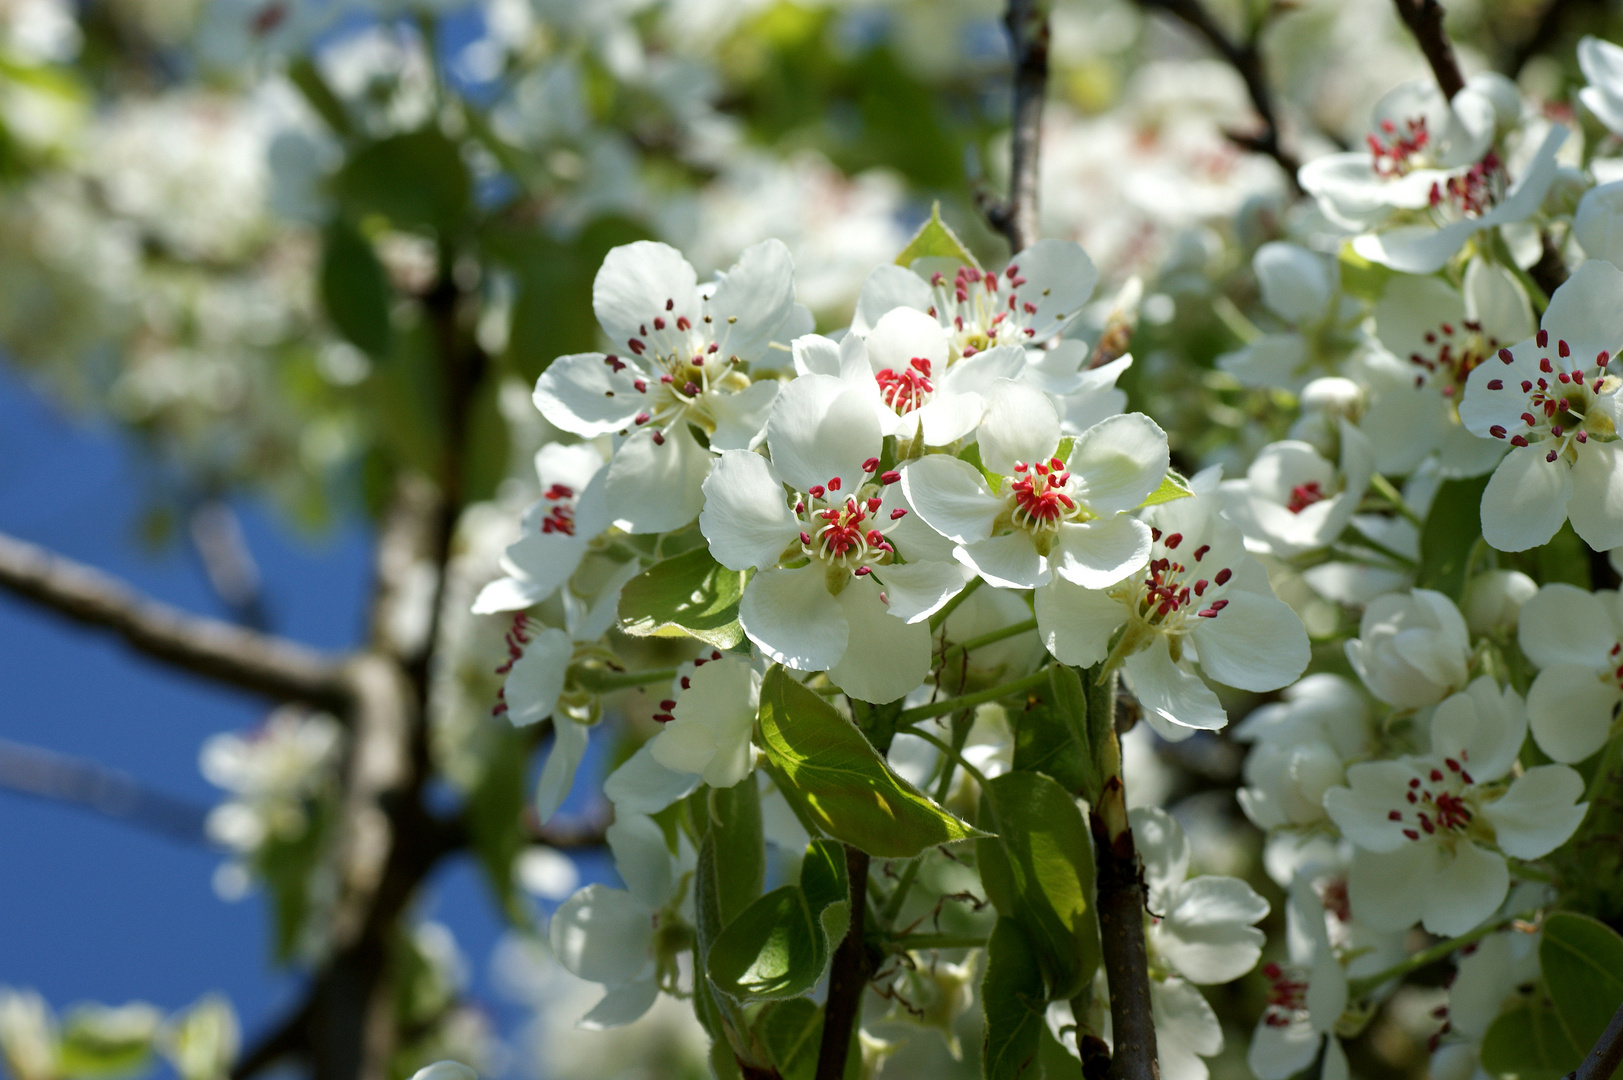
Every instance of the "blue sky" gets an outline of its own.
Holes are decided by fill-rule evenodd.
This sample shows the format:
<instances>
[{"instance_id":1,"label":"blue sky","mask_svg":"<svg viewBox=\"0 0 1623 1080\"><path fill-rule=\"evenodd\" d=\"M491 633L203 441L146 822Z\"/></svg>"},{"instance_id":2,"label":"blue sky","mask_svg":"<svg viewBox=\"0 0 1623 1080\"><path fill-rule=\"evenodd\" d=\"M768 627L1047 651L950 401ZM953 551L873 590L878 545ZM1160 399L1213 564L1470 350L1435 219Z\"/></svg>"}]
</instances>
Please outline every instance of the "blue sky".
<instances>
[{"instance_id":1,"label":"blue sky","mask_svg":"<svg viewBox=\"0 0 1623 1080\"><path fill-rule=\"evenodd\" d=\"M77 810L0 790L0 985L35 988L59 1009L74 1002L147 1000L167 1009L182 1007L210 990L227 993L240 1014L248 1040L273 1020L298 993L299 977L271 968L266 907L257 895L233 904L218 900L209 881L221 856ZM138 658L104 633L78 627L0 592L0 737L99 762L176 797L208 806L219 794L197 773L197 750L208 734L253 725L268 709L264 703ZM146 474L138 454L109 426L65 418L9 369L0 365L0 529L116 574L153 596L194 611L223 614L194 559L182 548L153 556L135 540ZM248 543L260 567L275 630L314 645L340 649L360 640L369 555L367 530L355 523L322 537L295 535L251 503L239 506ZM424 909L452 927L476 974L472 995L492 1008L506 1029L517 1017L493 998L487 975L489 952L501 932L479 880L465 859L443 867L424 899Z\"/></svg>"}]
</instances>

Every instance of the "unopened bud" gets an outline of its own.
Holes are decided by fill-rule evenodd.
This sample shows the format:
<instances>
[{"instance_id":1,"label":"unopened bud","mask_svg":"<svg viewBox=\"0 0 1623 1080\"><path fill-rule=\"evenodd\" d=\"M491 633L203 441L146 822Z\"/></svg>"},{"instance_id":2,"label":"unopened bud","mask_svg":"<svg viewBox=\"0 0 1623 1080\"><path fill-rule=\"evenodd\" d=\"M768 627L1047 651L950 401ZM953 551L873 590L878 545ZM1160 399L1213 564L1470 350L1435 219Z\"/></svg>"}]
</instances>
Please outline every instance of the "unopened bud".
<instances>
[{"instance_id":1,"label":"unopened bud","mask_svg":"<svg viewBox=\"0 0 1623 1080\"><path fill-rule=\"evenodd\" d=\"M1473 634L1513 631L1516 627L1522 605L1538 591L1538 585L1526 574L1513 570L1497 569L1488 571L1474 578L1469 584L1463 597L1462 612Z\"/></svg>"}]
</instances>

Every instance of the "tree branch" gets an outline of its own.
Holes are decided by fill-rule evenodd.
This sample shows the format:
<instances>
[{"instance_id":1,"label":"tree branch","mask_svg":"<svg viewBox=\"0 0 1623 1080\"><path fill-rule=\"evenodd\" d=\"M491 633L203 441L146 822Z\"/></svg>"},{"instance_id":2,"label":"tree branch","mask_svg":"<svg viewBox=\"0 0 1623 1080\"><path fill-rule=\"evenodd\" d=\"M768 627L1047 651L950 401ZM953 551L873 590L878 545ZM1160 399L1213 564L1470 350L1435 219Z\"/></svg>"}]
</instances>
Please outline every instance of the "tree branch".
<instances>
[{"instance_id":1,"label":"tree branch","mask_svg":"<svg viewBox=\"0 0 1623 1080\"><path fill-rule=\"evenodd\" d=\"M1038 239L1039 155L1042 113L1047 85L1050 32L1046 0L1009 0L1005 20L1013 61L1013 112L1011 124L1011 156L1009 190L1006 202L982 197L982 208L992 225L1005 235L1012 254L1023 250Z\"/></svg>"},{"instance_id":2,"label":"tree branch","mask_svg":"<svg viewBox=\"0 0 1623 1080\"><path fill-rule=\"evenodd\" d=\"M1623 1062L1623 1005L1620 1005L1597 1042L1574 1072L1568 1074L1563 1080L1609 1080Z\"/></svg>"},{"instance_id":3,"label":"tree branch","mask_svg":"<svg viewBox=\"0 0 1623 1080\"><path fill-rule=\"evenodd\" d=\"M863 996L871 972L864 935L866 916L867 883L870 860L869 854L847 844L845 852L850 891L851 916L849 926L832 959L815 1080L842 1080L845 1074L852 1032L860 1013Z\"/></svg>"},{"instance_id":4,"label":"tree branch","mask_svg":"<svg viewBox=\"0 0 1623 1080\"><path fill-rule=\"evenodd\" d=\"M140 653L205 677L282 701L297 701L337 711L344 711L351 697L344 663L296 643L208 617L194 615L146 598L111 576L0 533L0 588L34 601L76 621L112 630Z\"/></svg>"},{"instance_id":5,"label":"tree branch","mask_svg":"<svg viewBox=\"0 0 1623 1080\"><path fill-rule=\"evenodd\" d=\"M1432 70L1440 88L1447 98L1452 99L1465 85L1465 80L1460 70L1444 25L1444 10L1439 0L1393 0L1399 15L1414 37Z\"/></svg>"},{"instance_id":6,"label":"tree branch","mask_svg":"<svg viewBox=\"0 0 1623 1080\"><path fill-rule=\"evenodd\" d=\"M1231 40L1198 0L1138 0L1139 6L1147 10L1159 10L1179 20L1196 33L1242 78L1252 105L1263 125L1263 131L1254 135L1232 132L1227 133L1231 140L1245 148L1272 157L1286 173L1294 188L1300 161L1282 144L1279 120L1256 35L1252 35L1242 43Z\"/></svg>"},{"instance_id":7,"label":"tree branch","mask_svg":"<svg viewBox=\"0 0 1623 1080\"><path fill-rule=\"evenodd\" d=\"M190 844L207 844L204 824L208 809L144 787L131 777L98 764L0 738L0 789L77 807Z\"/></svg>"}]
</instances>

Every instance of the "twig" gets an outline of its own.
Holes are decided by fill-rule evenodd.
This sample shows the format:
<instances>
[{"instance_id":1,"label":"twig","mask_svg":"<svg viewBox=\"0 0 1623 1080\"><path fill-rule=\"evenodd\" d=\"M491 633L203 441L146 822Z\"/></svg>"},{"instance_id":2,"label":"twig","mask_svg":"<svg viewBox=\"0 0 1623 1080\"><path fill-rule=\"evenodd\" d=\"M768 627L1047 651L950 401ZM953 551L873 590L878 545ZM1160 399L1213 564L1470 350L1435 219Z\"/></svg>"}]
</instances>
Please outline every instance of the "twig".
<instances>
[{"instance_id":1,"label":"twig","mask_svg":"<svg viewBox=\"0 0 1623 1080\"><path fill-rule=\"evenodd\" d=\"M109 575L0 533L0 587L75 620L115 631L138 652L197 674L282 701L298 701L338 711L344 710L351 698L345 663L296 643L208 617L194 615L144 597Z\"/></svg>"},{"instance_id":2,"label":"twig","mask_svg":"<svg viewBox=\"0 0 1623 1080\"><path fill-rule=\"evenodd\" d=\"M147 788L127 775L94 763L0 738L0 789L74 806L190 844L208 843L204 825L207 809Z\"/></svg>"},{"instance_id":3,"label":"twig","mask_svg":"<svg viewBox=\"0 0 1623 1080\"><path fill-rule=\"evenodd\" d=\"M1256 33L1243 42L1232 41L1198 0L1138 0L1139 6L1147 10L1160 10L1182 22L1206 41L1217 54L1242 78L1252 105L1263 125L1263 130L1256 134L1228 132L1228 137L1238 145L1273 158L1287 175L1294 187L1300 162L1282 143L1279 121Z\"/></svg>"},{"instance_id":4,"label":"twig","mask_svg":"<svg viewBox=\"0 0 1623 1080\"><path fill-rule=\"evenodd\" d=\"M840 1080L844 1077L853 1027L859 1015L863 996L871 971L864 935L868 876L870 856L857 848L846 844L845 850L851 911L849 926L832 959L815 1080Z\"/></svg>"},{"instance_id":5,"label":"twig","mask_svg":"<svg viewBox=\"0 0 1623 1080\"><path fill-rule=\"evenodd\" d=\"M1460 70L1444 25L1444 10L1439 0L1393 0L1399 15L1415 38L1445 96L1451 100L1465 85L1465 80Z\"/></svg>"},{"instance_id":6,"label":"twig","mask_svg":"<svg viewBox=\"0 0 1623 1080\"><path fill-rule=\"evenodd\" d=\"M1000 202L983 194L980 205L991 224L1005 235L1012 255L1025 249L1039 237L1038 209L1039 157L1042 113L1047 83L1050 34L1046 0L1009 0L1005 19L1013 60L1013 104L1009 190L1007 200Z\"/></svg>"},{"instance_id":7,"label":"twig","mask_svg":"<svg viewBox=\"0 0 1623 1080\"><path fill-rule=\"evenodd\" d=\"M1623 1005L1620 1005L1597 1042L1574 1072L1568 1074L1564 1080L1609 1080L1623 1062Z\"/></svg>"}]
</instances>

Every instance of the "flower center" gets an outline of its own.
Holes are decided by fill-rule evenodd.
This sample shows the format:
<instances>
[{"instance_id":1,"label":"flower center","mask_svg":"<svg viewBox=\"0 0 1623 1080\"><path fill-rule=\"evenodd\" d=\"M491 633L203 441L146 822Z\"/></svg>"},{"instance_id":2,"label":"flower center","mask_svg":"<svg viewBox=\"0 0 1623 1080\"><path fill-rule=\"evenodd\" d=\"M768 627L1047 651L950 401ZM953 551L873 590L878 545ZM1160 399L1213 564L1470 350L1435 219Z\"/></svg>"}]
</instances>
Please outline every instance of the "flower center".
<instances>
[{"instance_id":1,"label":"flower center","mask_svg":"<svg viewBox=\"0 0 1623 1080\"><path fill-rule=\"evenodd\" d=\"M1210 578L1196 576L1204 569L1201 564L1211 548L1204 544L1195 547L1192 553L1193 569L1179 561L1182 556L1172 554L1184 544L1182 533L1162 534L1160 530L1152 528L1152 539L1161 546L1162 554L1148 563L1148 576L1142 580L1135 612L1148 625L1172 632L1179 631L1193 608L1196 618L1216 618L1228 605L1228 600L1214 597L1208 601L1206 593L1227 585L1233 572L1227 567L1218 569Z\"/></svg>"},{"instance_id":2,"label":"flower center","mask_svg":"<svg viewBox=\"0 0 1623 1080\"><path fill-rule=\"evenodd\" d=\"M1491 149L1483 158L1463 173L1450 177L1443 184L1433 183L1429 196L1430 205L1434 212L1444 210L1451 212L1443 216L1453 219L1479 217L1502 199L1508 184L1508 177L1498 155Z\"/></svg>"},{"instance_id":3,"label":"flower center","mask_svg":"<svg viewBox=\"0 0 1623 1080\"><path fill-rule=\"evenodd\" d=\"M1299 514L1308 507L1327 498L1321 484L1316 480L1293 486L1287 506L1288 511L1293 514Z\"/></svg>"},{"instance_id":4,"label":"flower center","mask_svg":"<svg viewBox=\"0 0 1623 1080\"><path fill-rule=\"evenodd\" d=\"M1025 530L1035 532L1056 530L1063 520L1084 515L1069 492L1071 477L1061 460L1052 457L1048 462L1031 465L1021 462L1015 462L1015 477L1008 482L1008 496L1013 524Z\"/></svg>"},{"instance_id":5,"label":"flower center","mask_svg":"<svg viewBox=\"0 0 1623 1080\"><path fill-rule=\"evenodd\" d=\"M1483 333L1481 322L1466 319L1461 325L1462 333L1458 333L1454 324L1445 322L1425 334L1424 340L1430 354L1418 350L1410 354L1409 359L1420 370L1416 375L1416 388L1422 387L1433 378L1444 397L1453 398L1472 371L1501 346L1499 340Z\"/></svg>"},{"instance_id":6,"label":"flower center","mask_svg":"<svg viewBox=\"0 0 1623 1080\"><path fill-rule=\"evenodd\" d=\"M1389 810L1388 820L1405 825L1401 831L1408 840L1419 842L1423 836L1446 838L1463 834L1474 820L1475 814L1467 797L1475 782L1464 764L1468 759L1468 752L1462 749L1459 758L1447 757L1443 762L1446 770L1431 766L1423 779L1418 776L1410 778L1405 798L1409 808Z\"/></svg>"},{"instance_id":7,"label":"flower center","mask_svg":"<svg viewBox=\"0 0 1623 1080\"><path fill-rule=\"evenodd\" d=\"M898 373L892 369L886 368L878 372L875 377L880 389L882 400L898 415L905 415L927 402L935 390L930 378L932 365L928 359L915 357L911 359L909 366Z\"/></svg>"},{"instance_id":8,"label":"flower center","mask_svg":"<svg viewBox=\"0 0 1623 1080\"><path fill-rule=\"evenodd\" d=\"M1285 1027L1293 1023L1301 1013L1306 1012L1306 995L1309 985L1306 972L1293 966L1285 966L1271 961L1262 968L1262 973L1270 982L1266 1010L1262 1021L1270 1027Z\"/></svg>"},{"instance_id":9,"label":"flower center","mask_svg":"<svg viewBox=\"0 0 1623 1080\"><path fill-rule=\"evenodd\" d=\"M1424 163L1423 155L1431 141L1426 120L1424 116L1406 120L1401 126L1392 120L1382 120L1380 134L1372 133L1366 137L1367 146L1372 156L1374 171L1385 180L1404 176Z\"/></svg>"},{"instance_id":10,"label":"flower center","mask_svg":"<svg viewBox=\"0 0 1623 1080\"><path fill-rule=\"evenodd\" d=\"M1566 340L1557 339L1554 357L1550 355L1548 330L1539 330L1534 341L1542 352L1537 377L1520 379L1518 388L1525 399L1526 409L1518 416L1525 429L1512 436L1505 425L1493 425L1488 432L1493 438L1507 439L1513 446L1522 447L1547 441L1552 443L1545 460L1552 463L1564 455L1575 460L1579 448L1593 436L1608 440L1616 437L1615 427L1603 413L1592 408L1596 394L1615 391L1618 382L1604 374L1612 355L1603 349L1595 356L1595 374L1588 383ZM1495 378L1486 384L1489 391L1507 392L1505 380ZM1509 349L1500 348L1497 355L1507 366L1515 361Z\"/></svg>"},{"instance_id":11,"label":"flower center","mask_svg":"<svg viewBox=\"0 0 1623 1080\"><path fill-rule=\"evenodd\" d=\"M935 301L927 311L950 330L958 356L967 358L996 345L1022 344L1036 335L1036 329L1028 325L1038 309L1035 304L1023 299L1017 292L1026 283L1016 264L1010 264L1002 274L960 266L949 288L943 273L937 272L931 280Z\"/></svg>"},{"instance_id":12,"label":"flower center","mask_svg":"<svg viewBox=\"0 0 1623 1080\"><path fill-rule=\"evenodd\" d=\"M803 526L799 534L799 551L804 557L822 562L829 569L848 571L855 576L866 576L872 572L872 567L890 561L896 553L884 534L908 512L902 508L893 509L884 522L879 517L883 500L878 493L881 488L897 481L900 475L894 471L879 472L878 458L869 458L863 470L873 479L842 499L840 493L842 482L837 476L797 497L793 509Z\"/></svg>"},{"instance_id":13,"label":"flower center","mask_svg":"<svg viewBox=\"0 0 1623 1080\"><path fill-rule=\"evenodd\" d=\"M573 499L575 494L572 488L562 484L554 483L543 495L544 499L555 503L541 522L540 529L543 534L552 534L556 533L573 536L575 528Z\"/></svg>"},{"instance_id":14,"label":"flower center","mask_svg":"<svg viewBox=\"0 0 1623 1080\"><path fill-rule=\"evenodd\" d=\"M718 427L712 401L717 394L738 392L749 385L749 379L737 370L741 358L724 350L736 315L728 318L718 339L713 317L705 313L695 320L674 311L674 301L667 298L664 315L656 316L651 322L639 325L639 336L628 339L629 351L659 372L656 384L639 375L633 382L638 393L647 396L646 407L634 416L636 427L651 426L653 441L659 446L676 423L693 422L709 435ZM603 360L616 373L628 366L619 356L608 355Z\"/></svg>"}]
</instances>

